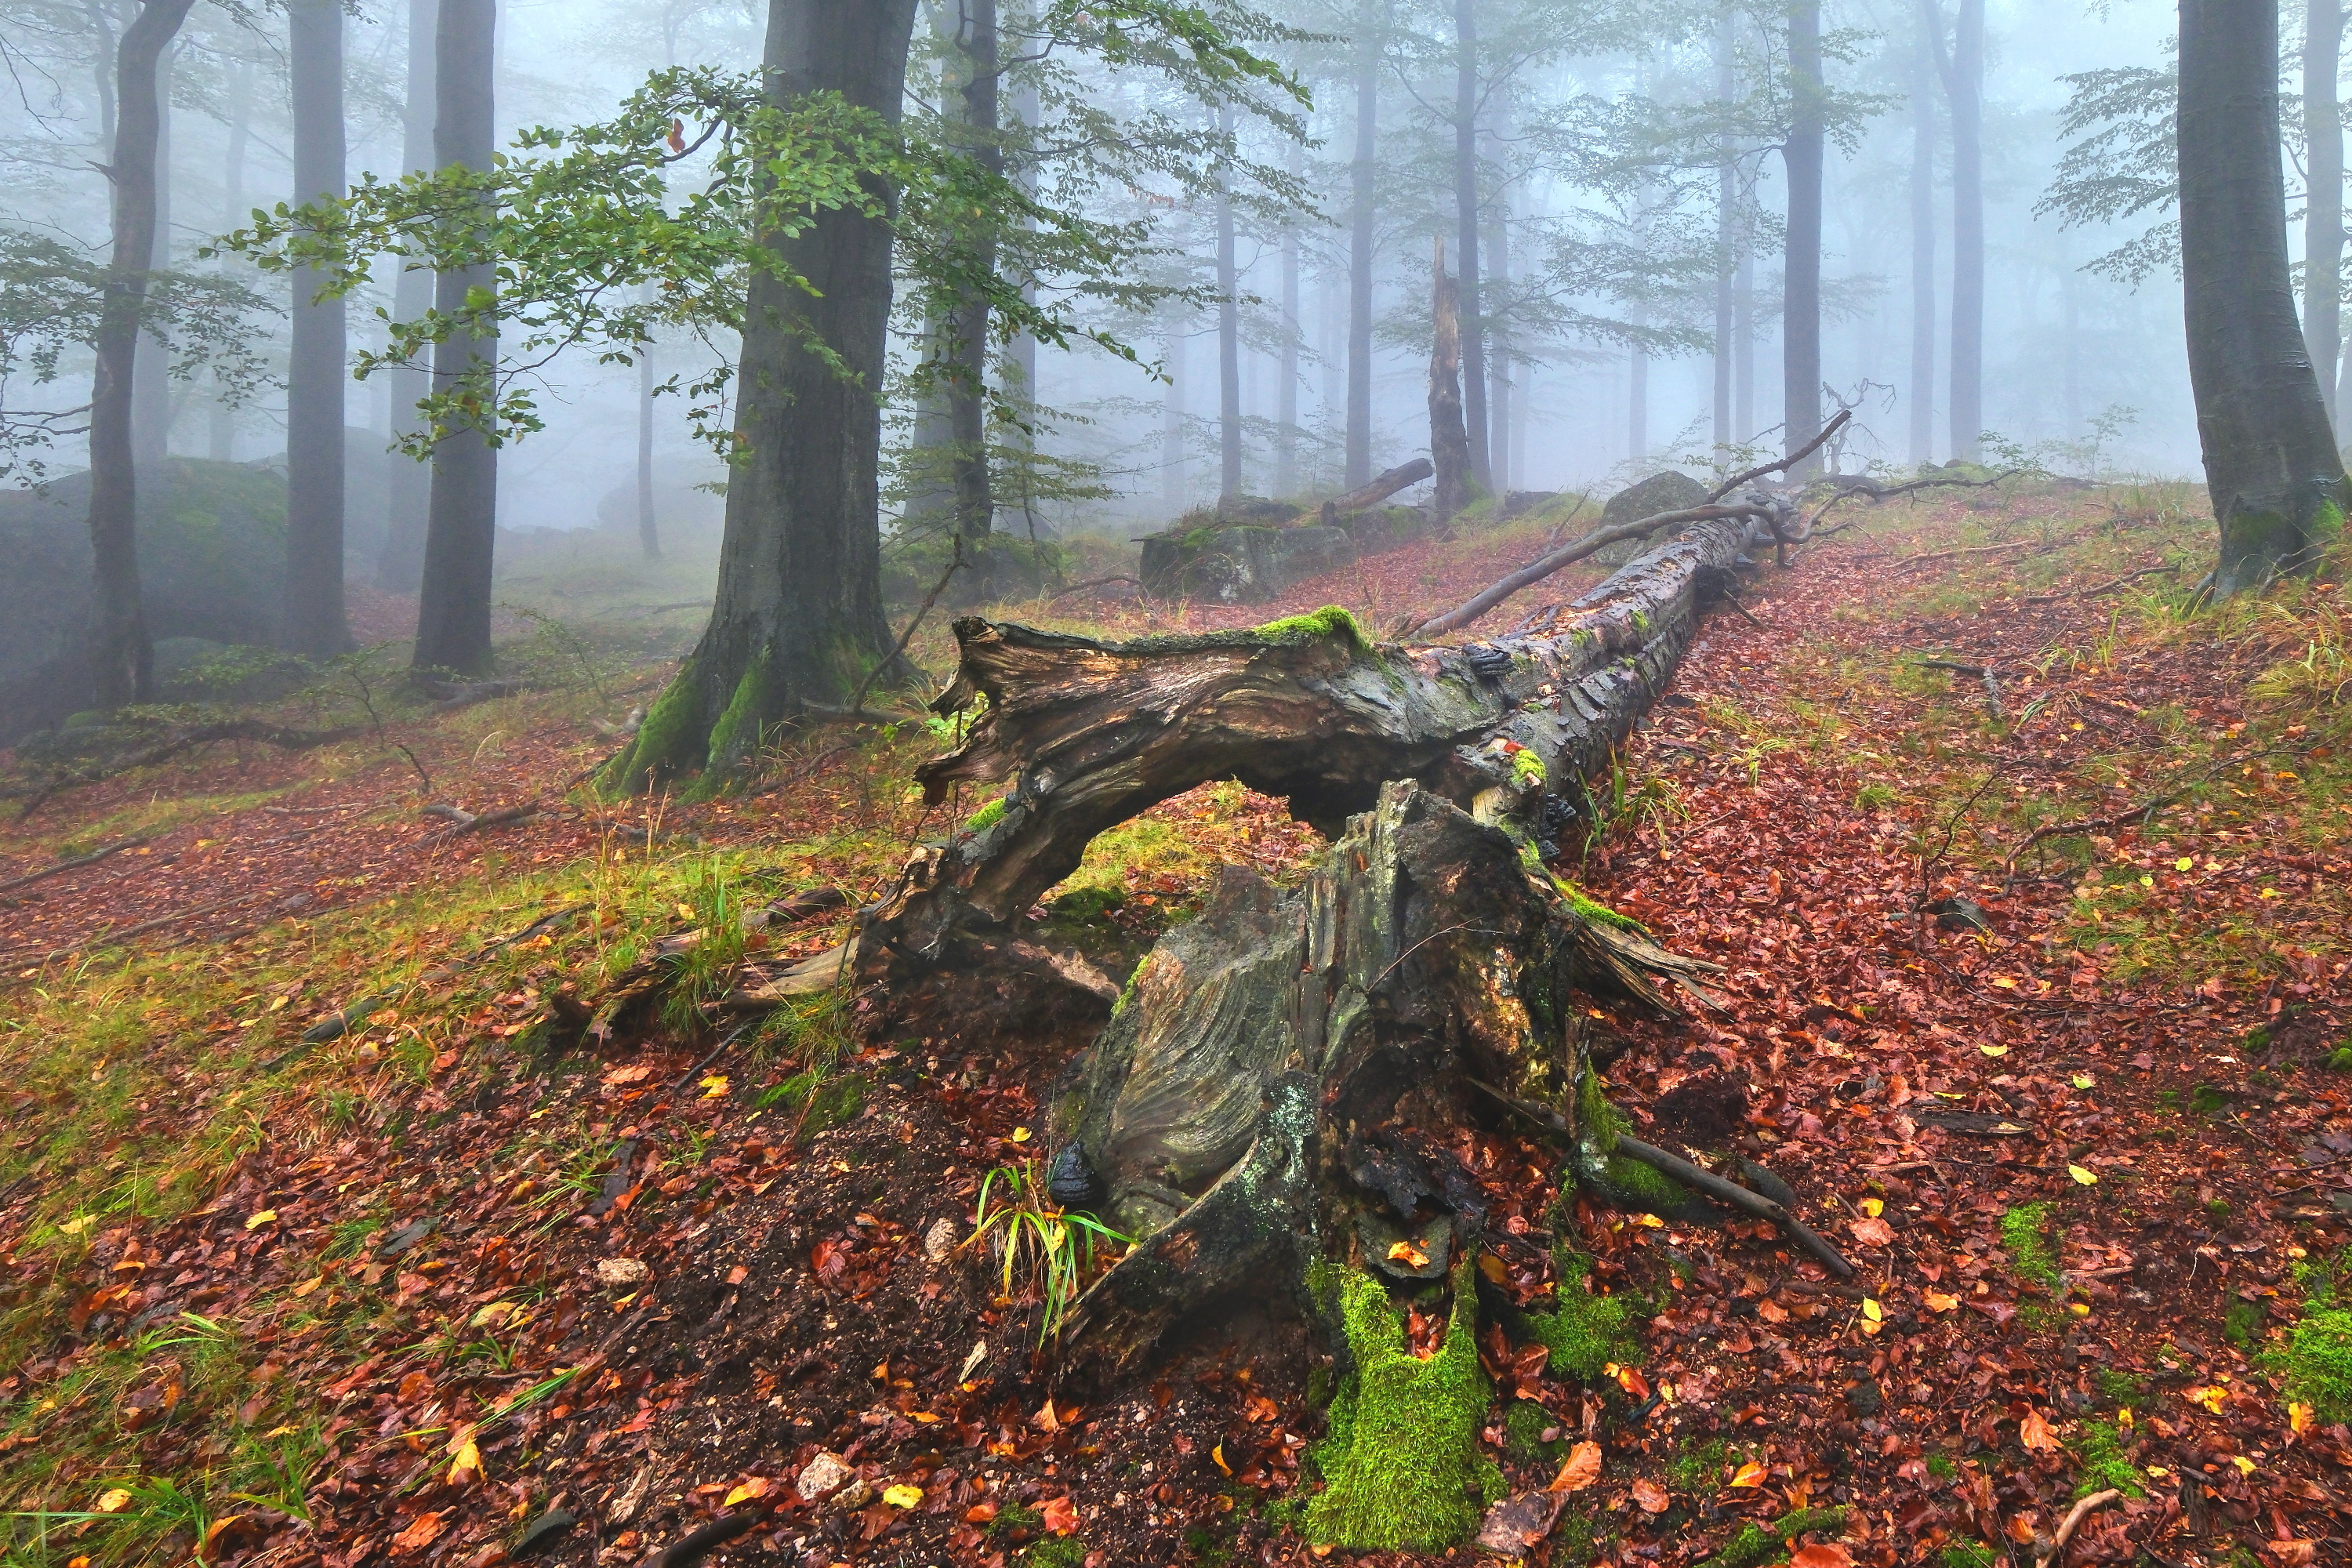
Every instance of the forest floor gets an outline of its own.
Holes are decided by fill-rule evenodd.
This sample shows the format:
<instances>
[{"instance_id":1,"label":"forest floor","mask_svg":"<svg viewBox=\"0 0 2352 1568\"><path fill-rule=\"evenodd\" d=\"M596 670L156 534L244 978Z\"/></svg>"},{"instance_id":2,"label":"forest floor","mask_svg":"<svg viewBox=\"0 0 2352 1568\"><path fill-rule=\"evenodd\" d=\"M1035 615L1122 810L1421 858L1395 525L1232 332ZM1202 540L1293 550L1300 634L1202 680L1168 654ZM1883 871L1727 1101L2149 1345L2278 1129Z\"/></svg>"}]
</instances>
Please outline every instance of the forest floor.
<instances>
[{"instance_id":1,"label":"forest floor","mask_svg":"<svg viewBox=\"0 0 2352 1568\"><path fill-rule=\"evenodd\" d=\"M380 721L365 735L303 751L226 742L35 802L1 830L0 1501L9 1564L638 1565L721 1512L767 1510L727 1560L1052 1567L1452 1560L1308 1548L1292 1522L1314 1471L1316 1357L1265 1330L1196 1336L1144 1381L1077 1397L1033 1377L1037 1307L965 1247L982 1181L1036 1159L1040 1102L1081 1038L972 1050L955 1034L859 1046L854 1002L730 1010L730 987L835 942L913 846L980 804L925 808L910 777L942 726L816 732L779 754L760 793L707 803L598 804L578 785L663 670ZM2189 604L2210 531L2183 488L2116 486L1867 509L1707 623L1668 697L1594 791L1601 820L1562 870L1677 949L1721 963L1720 1010L1599 1017L1609 1097L1652 1142L1768 1163L1859 1268L1838 1286L1766 1226L1688 1225L1559 1201L1559 1153L1500 1126L1466 1152L1501 1226L1572 1231L1514 1290L1559 1293L1571 1265L1614 1307L1611 1358L1588 1378L1493 1343L1489 1445L1516 1492L1569 1493L1534 1563L1980 1564L2036 1562L2080 1495L2116 1491L2078 1526L2068 1562L2290 1567L2352 1559L2352 1298L2338 1293L2352 1213L2352 1024L2346 1021L2352 623L2326 584L2210 609ZM1292 877L1319 843L1272 800L1206 785L1103 837L1037 921L1119 974L1232 862ZM1528 530L1400 551L1278 609L1339 601L1376 626L1454 601L1543 542ZM1004 613L1117 636L1273 614L1066 599ZM811 1504L799 1487L829 1453L846 1486ZM584 1050L547 1049L556 1022L585 1020ZM950 659L937 627L916 644L933 670Z\"/></svg>"}]
</instances>

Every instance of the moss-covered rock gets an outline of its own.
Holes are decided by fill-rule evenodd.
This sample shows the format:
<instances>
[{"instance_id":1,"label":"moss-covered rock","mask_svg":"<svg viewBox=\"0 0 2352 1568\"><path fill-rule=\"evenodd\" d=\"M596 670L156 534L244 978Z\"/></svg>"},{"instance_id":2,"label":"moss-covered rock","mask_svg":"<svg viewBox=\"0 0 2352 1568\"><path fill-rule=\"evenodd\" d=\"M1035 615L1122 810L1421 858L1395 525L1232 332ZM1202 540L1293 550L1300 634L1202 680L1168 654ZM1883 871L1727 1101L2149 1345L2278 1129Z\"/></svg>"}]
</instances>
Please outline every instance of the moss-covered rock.
<instances>
[{"instance_id":1,"label":"moss-covered rock","mask_svg":"<svg viewBox=\"0 0 2352 1568\"><path fill-rule=\"evenodd\" d=\"M1408 1351L1400 1317L1385 1289L1369 1274L1349 1268L1339 1278L1339 1310L1353 1368L1345 1377L1329 1412L1329 1436L1317 1450L1317 1464L1329 1486L1307 1506L1303 1532L1310 1542L1358 1551L1443 1551L1475 1533L1485 1507L1504 1494L1503 1478L1477 1444L1490 1394L1477 1356L1475 1296L1465 1267L1454 1276L1454 1303L1444 1345L1426 1362Z\"/></svg>"}]
</instances>

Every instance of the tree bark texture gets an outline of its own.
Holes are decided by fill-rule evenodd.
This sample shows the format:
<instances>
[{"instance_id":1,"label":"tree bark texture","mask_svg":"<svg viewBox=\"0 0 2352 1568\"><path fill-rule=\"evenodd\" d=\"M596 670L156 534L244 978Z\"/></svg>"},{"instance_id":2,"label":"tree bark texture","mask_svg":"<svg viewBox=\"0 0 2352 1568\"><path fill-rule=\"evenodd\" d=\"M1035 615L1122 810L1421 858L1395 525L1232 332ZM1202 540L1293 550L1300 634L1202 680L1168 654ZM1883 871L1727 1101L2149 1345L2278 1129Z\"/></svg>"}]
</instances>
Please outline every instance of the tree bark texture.
<instances>
[{"instance_id":1,"label":"tree bark texture","mask_svg":"<svg viewBox=\"0 0 2352 1568\"><path fill-rule=\"evenodd\" d=\"M1505 500L1513 488L1515 468L1511 430L1512 397L1511 367L1503 335L1487 333L1482 327L1481 342L1486 358L1486 413L1489 436L1488 470L1494 493ZM1507 187L1497 189L1486 215L1482 259L1490 286L1482 289L1482 299L1491 317L1507 300L1509 279L1508 227L1511 205ZM1496 119L1508 118L1507 94L1498 86ZM1490 133L1489 149L1497 144Z\"/></svg>"},{"instance_id":2,"label":"tree bark texture","mask_svg":"<svg viewBox=\"0 0 2352 1568\"><path fill-rule=\"evenodd\" d=\"M1725 449L1734 443L1733 395L1734 280L1740 239L1738 170L1730 137L1727 134L1717 141L1717 271L1714 294L1712 374L1713 445ZM1717 100L1728 106L1737 89L1734 20L1727 13L1718 23L1714 43Z\"/></svg>"},{"instance_id":3,"label":"tree bark texture","mask_svg":"<svg viewBox=\"0 0 2352 1568\"><path fill-rule=\"evenodd\" d=\"M1359 17L1355 90L1355 142L1350 172L1350 217L1344 481L1352 489L1367 483L1372 476L1372 438L1373 265L1376 242L1376 173L1381 28L1384 9L1374 0L1365 0Z\"/></svg>"},{"instance_id":4,"label":"tree bark texture","mask_svg":"<svg viewBox=\"0 0 2352 1568\"><path fill-rule=\"evenodd\" d=\"M1278 356L1276 469L1272 494L1280 499L1292 495L1298 486L1297 445L1299 351L1301 331L1299 243L1296 223L1286 223L1281 244L1281 328L1283 336ZM1304 144L1293 142L1289 150L1290 174L1303 176Z\"/></svg>"},{"instance_id":5,"label":"tree bark texture","mask_svg":"<svg viewBox=\"0 0 2352 1568\"><path fill-rule=\"evenodd\" d=\"M763 729L812 707L836 706L859 689L892 647L879 588L880 403L892 294L890 222L837 210L823 214L799 237L775 242L783 263L814 286L813 293L757 273L751 287L738 386L742 457L731 472L714 616L690 658L602 780L608 788L634 790L698 767L730 773L754 752ZM852 6L814 0L773 0L765 46L767 92L780 106L826 89L895 121L900 111L916 0L876 0ZM848 370L848 378L799 345L804 331L826 344Z\"/></svg>"},{"instance_id":6,"label":"tree bark texture","mask_svg":"<svg viewBox=\"0 0 2352 1568\"><path fill-rule=\"evenodd\" d=\"M1433 278L1433 348L1428 384L1431 455L1434 474L1432 518L1443 529L1470 500L1474 455L1463 412L1463 379L1457 286L1445 268L1444 245L1442 238L1436 242Z\"/></svg>"},{"instance_id":7,"label":"tree bark texture","mask_svg":"<svg viewBox=\"0 0 2352 1568\"><path fill-rule=\"evenodd\" d=\"M1239 499L1244 493L1244 458L1240 370L1240 335L1235 218L1229 189L1230 172L1220 168L1215 209L1215 268L1219 296L1218 334L1220 408L1220 504ZM1229 138L1234 132L1234 117L1230 105L1219 109L1219 132Z\"/></svg>"},{"instance_id":8,"label":"tree bark texture","mask_svg":"<svg viewBox=\"0 0 2352 1568\"><path fill-rule=\"evenodd\" d=\"M1789 9L1788 39L1792 119L1784 150L1788 208L1784 254L1783 383L1784 451L1796 452L1820 430L1822 422L1821 286L1825 132L1819 0L1797 0Z\"/></svg>"},{"instance_id":9,"label":"tree bark texture","mask_svg":"<svg viewBox=\"0 0 2352 1568\"><path fill-rule=\"evenodd\" d=\"M290 651L316 658L331 658L352 647L344 605L346 331L343 299L318 298L325 274L307 268L293 273L288 392L288 523L281 645ZM341 0L290 0L289 57L294 150L294 199L297 204L341 195L346 182L343 91L343 15Z\"/></svg>"},{"instance_id":10,"label":"tree bark texture","mask_svg":"<svg viewBox=\"0 0 2352 1568\"><path fill-rule=\"evenodd\" d=\"M950 323L950 363L947 391L952 452L951 463L958 532L971 544L982 545L992 532L994 510L987 441L985 382L988 362L990 309L986 297L974 291L961 299ZM1003 162L1000 128L999 33L996 0L960 0L961 26L956 42L962 59L961 119L973 158L992 174L1002 174ZM992 217L982 217L973 237L975 265L992 272L996 251Z\"/></svg>"},{"instance_id":11,"label":"tree bark texture","mask_svg":"<svg viewBox=\"0 0 2352 1568\"><path fill-rule=\"evenodd\" d=\"M117 44L115 79L119 107L110 166L112 244L108 289L93 346L95 363L89 428L90 492L88 521L95 561L90 655L98 703L110 709L146 699L152 679L152 652L141 600L136 533L136 477L131 428L133 376L142 351L142 319L156 240L157 152L160 132L158 62L192 7L193 0L148 0Z\"/></svg>"},{"instance_id":12,"label":"tree bark texture","mask_svg":"<svg viewBox=\"0 0 2352 1568\"><path fill-rule=\"evenodd\" d=\"M1985 21L1984 0L1958 0L1948 55L1943 52L1939 3L1929 0L1950 117L1953 193L1953 273L1951 319L1949 414L1951 447L1955 458L1972 461L1979 456L1983 426L1982 377L1985 247L1981 131Z\"/></svg>"},{"instance_id":13,"label":"tree bark texture","mask_svg":"<svg viewBox=\"0 0 2352 1568\"><path fill-rule=\"evenodd\" d=\"M375 572L375 586L391 592L417 593L422 584L432 473L427 464L397 457L389 461L383 539ZM437 98L435 75L438 0L409 0L402 164L404 174L434 167L434 124ZM405 368L388 372L396 432L413 432L418 424L416 406L431 390L429 370ZM429 307L435 295L433 272L413 264L404 265L394 283L394 313L396 321L415 321Z\"/></svg>"},{"instance_id":14,"label":"tree bark texture","mask_svg":"<svg viewBox=\"0 0 2352 1568\"><path fill-rule=\"evenodd\" d=\"M635 490L636 521L642 557L647 561L659 560L662 554L656 513L654 467L655 405L656 380L648 344L638 351ZM646 285L649 303L652 286Z\"/></svg>"},{"instance_id":15,"label":"tree bark texture","mask_svg":"<svg viewBox=\"0 0 2352 1568\"><path fill-rule=\"evenodd\" d=\"M2305 224L2305 338L2324 401L2332 422L2336 416L2336 373L2341 346L2340 295L2344 248L2344 145L2338 83L2344 26L2343 0L2308 0L2304 65L2304 105L2308 191Z\"/></svg>"},{"instance_id":16,"label":"tree bark texture","mask_svg":"<svg viewBox=\"0 0 2352 1568\"><path fill-rule=\"evenodd\" d=\"M255 69L251 61L240 61L228 78L229 112L223 170L223 219L220 232L226 233L241 226L246 216L245 164L249 143ZM223 396L217 395L208 416L208 458L216 462L230 462L236 460L236 411ZM224 255L219 266L223 277L236 277L240 263ZM226 390L221 382L215 378L216 394Z\"/></svg>"},{"instance_id":17,"label":"tree bark texture","mask_svg":"<svg viewBox=\"0 0 2352 1568\"><path fill-rule=\"evenodd\" d=\"M1166 379L1163 394L1161 445L1162 500L1171 513L1182 510L1187 486L1184 420L1188 379L1187 360L1191 323L1188 318L1172 308L1162 312L1163 370Z\"/></svg>"},{"instance_id":18,"label":"tree bark texture","mask_svg":"<svg viewBox=\"0 0 2352 1568\"><path fill-rule=\"evenodd\" d=\"M2343 527L2347 480L2294 308L2285 245L2284 175L2281 167L2277 0L2181 0L2178 138L2184 300L2188 354L2210 496L2219 526L2220 550L2213 586L2221 594L2259 586L2278 573L2308 568Z\"/></svg>"},{"instance_id":19,"label":"tree bark texture","mask_svg":"<svg viewBox=\"0 0 2352 1568\"><path fill-rule=\"evenodd\" d=\"M1908 397L1909 461L1915 468L1933 461L1937 247L1935 205L1935 89L1937 71L1933 29L1941 25L1931 2L1922 5L1919 19L1922 34L1910 81L1912 140L1908 191L1911 229L1911 335Z\"/></svg>"},{"instance_id":20,"label":"tree bark texture","mask_svg":"<svg viewBox=\"0 0 2352 1568\"><path fill-rule=\"evenodd\" d=\"M1495 487L1490 467L1485 336L1481 290L1479 167L1477 135L1480 101L1475 0L1455 0L1456 60L1454 177L1458 251L1458 309L1463 413L1470 459L1470 478L1479 492L1491 492Z\"/></svg>"},{"instance_id":21,"label":"tree bark texture","mask_svg":"<svg viewBox=\"0 0 2352 1568\"><path fill-rule=\"evenodd\" d=\"M415 668L479 675L492 668L491 603L496 531L498 453L486 431L461 427L442 437L434 447L418 626L413 658ZM436 166L489 169L494 151L495 0L441 0L436 23ZM477 367L495 367L498 344L457 329L436 346L433 373L436 390L448 390ZM486 264L441 271L435 278L435 307L451 317L464 313L471 290L495 289L494 268Z\"/></svg>"}]
</instances>

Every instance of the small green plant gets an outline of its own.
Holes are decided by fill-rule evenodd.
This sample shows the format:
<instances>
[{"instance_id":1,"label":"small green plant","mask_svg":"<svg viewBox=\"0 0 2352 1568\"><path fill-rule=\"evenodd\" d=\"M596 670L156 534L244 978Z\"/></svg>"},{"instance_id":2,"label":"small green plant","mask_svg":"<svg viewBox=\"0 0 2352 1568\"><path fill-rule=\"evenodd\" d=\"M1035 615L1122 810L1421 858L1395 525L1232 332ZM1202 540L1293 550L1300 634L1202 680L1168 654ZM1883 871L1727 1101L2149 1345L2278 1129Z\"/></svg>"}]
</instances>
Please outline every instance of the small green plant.
<instances>
[{"instance_id":1,"label":"small green plant","mask_svg":"<svg viewBox=\"0 0 2352 1568\"><path fill-rule=\"evenodd\" d=\"M2207 1201L2202 1206L2206 1214L2216 1222L2227 1220L2232 1212L2231 1206L2227 1200L2217 1197Z\"/></svg>"},{"instance_id":2,"label":"small green plant","mask_svg":"<svg viewBox=\"0 0 2352 1568\"><path fill-rule=\"evenodd\" d=\"M1720 1478L1719 1473L1729 1458L1727 1447L1721 1438L1713 1438L1702 1443L1687 1445L1668 1459L1665 1468L1667 1479L1675 1489L1686 1492L1712 1491Z\"/></svg>"},{"instance_id":3,"label":"small green plant","mask_svg":"<svg viewBox=\"0 0 2352 1568\"><path fill-rule=\"evenodd\" d=\"M2198 1114L2210 1118L2221 1116L2227 1109L2227 1098L2220 1091L2209 1084L2200 1083L2192 1086L2189 1095L2189 1107Z\"/></svg>"},{"instance_id":4,"label":"small green plant","mask_svg":"<svg viewBox=\"0 0 2352 1568\"><path fill-rule=\"evenodd\" d=\"M1937 1454L1929 1456L1926 1461L1927 1469L1935 1479L1949 1481L1958 1476L1958 1467L1954 1465L1948 1456Z\"/></svg>"},{"instance_id":5,"label":"small green plant","mask_svg":"<svg viewBox=\"0 0 2352 1568\"><path fill-rule=\"evenodd\" d=\"M1024 1552L1019 1560L1024 1568L1082 1568L1089 1552L1082 1538L1074 1535L1064 1537L1048 1537L1036 1542Z\"/></svg>"},{"instance_id":6,"label":"small green plant","mask_svg":"<svg viewBox=\"0 0 2352 1568\"><path fill-rule=\"evenodd\" d=\"M2100 1368L2094 1373L2094 1380L2101 1396L2120 1406L2132 1405L2146 1395L2146 1380L2139 1375L2107 1368Z\"/></svg>"},{"instance_id":7,"label":"small green plant","mask_svg":"<svg viewBox=\"0 0 2352 1568\"><path fill-rule=\"evenodd\" d=\"M2225 1314L2223 1332L2225 1337L2232 1346L2242 1351L2250 1349L2262 1336L2264 1315L2263 1309L2258 1304L2242 1300L2235 1300L2231 1303Z\"/></svg>"},{"instance_id":8,"label":"small green plant","mask_svg":"<svg viewBox=\"0 0 2352 1568\"><path fill-rule=\"evenodd\" d=\"M2003 1244L2010 1256L2013 1273L2021 1280L2054 1295L2063 1283L2046 1234L2050 1206L2045 1201L2014 1205L2003 1215L2000 1227Z\"/></svg>"},{"instance_id":9,"label":"small green plant","mask_svg":"<svg viewBox=\"0 0 2352 1568\"><path fill-rule=\"evenodd\" d=\"M2002 1560L1988 1547L1979 1542L1964 1541L1951 1542L1945 1546L1939 1555L1940 1568L1999 1568Z\"/></svg>"},{"instance_id":10,"label":"small green plant","mask_svg":"<svg viewBox=\"0 0 2352 1568\"><path fill-rule=\"evenodd\" d=\"M2310 1405L2320 1423L2352 1420L2352 1310L2332 1307L2310 1312L2289 1331L2281 1348L2263 1359L2282 1377L2290 1397Z\"/></svg>"},{"instance_id":11,"label":"small green plant","mask_svg":"<svg viewBox=\"0 0 2352 1568\"><path fill-rule=\"evenodd\" d=\"M1023 1166L996 1166L982 1178L976 1204L973 1232L962 1246L992 1250L1001 1264L1002 1296L1014 1299L1016 1277L1024 1280L1022 1289L1042 1302L1039 1344L1059 1333L1068 1311L1097 1267L1098 1251L1128 1249L1134 1242L1088 1215L1066 1213L1052 1202L1034 1161Z\"/></svg>"},{"instance_id":12,"label":"small green plant","mask_svg":"<svg viewBox=\"0 0 2352 1568\"><path fill-rule=\"evenodd\" d=\"M2126 1451L2124 1434L2116 1425L2098 1419L2084 1422L2080 1435L2073 1445L2083 1470L2074 1494L2078 1499L2096 1491L2114 1489L2134 1498L2145 1495L2140 1470L2132 1464Z\"/></svg>"},{"instance_id":13,"label":"small green plant","mask_svg":"<svg viewBox=\"0 0 2352 1568\"><path fill-rule=\"evenodd\" d=\"M1549 1348L1551 1366L1588 1381L1601 1376L1609 1363L1631 1364L1641 1361L1641 1349L1632 1336L1633 1312L1624 1298L1592 1294L1585 1281L1592 1260L1564 1248L1555 1254L1558 1279L1555 1310L1548 1313L1531 1312L1526 1316L1530 1339Z\"/></svg>"},{"instance_id":14,"label":"small green plant","mask_svg":"<svg viewBox=\"0 0 2352 1568\"><path fill-rule=\"evenodd\" d=\"M1858 808L1870 811L1881 810L1894 805L1898 797L1894 788L1888 784L1874 783L1863 786L1856 794L1855 804Z\"/></svg>"},{"instance_id":15,"label":"small green plant","mask_svg":"<svg viewBox=\"0 0 2352 1568\"><path fill-rule=\"evenodd\" d=\"M2340 1072L2352 1072L2352 1042L2347 1042L2335 1048L2326 1058L2326 1065L2333 1070Z\"/></svg>"}]
</instances>

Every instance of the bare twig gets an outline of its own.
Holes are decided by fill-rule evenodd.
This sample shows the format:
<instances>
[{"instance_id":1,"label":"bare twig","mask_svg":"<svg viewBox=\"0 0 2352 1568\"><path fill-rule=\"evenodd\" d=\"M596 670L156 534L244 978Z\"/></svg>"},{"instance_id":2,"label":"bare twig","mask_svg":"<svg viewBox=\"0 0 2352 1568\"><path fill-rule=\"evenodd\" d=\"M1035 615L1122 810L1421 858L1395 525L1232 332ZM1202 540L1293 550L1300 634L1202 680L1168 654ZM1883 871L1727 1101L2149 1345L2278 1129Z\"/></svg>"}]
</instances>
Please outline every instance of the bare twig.
<instances>
[{"instance_id":1,"label":"bare twig","mask_svg":"<svg viewBox=\"0 0 2352 1568\"><path fill-rule=\"evenodd\" d=\"M1746 470L1720 483L1708 496L1709 502L1715 501L1754 480L1792 468L1811 456L1832 437L1852 418L1852 409L1843 409L1826 423L1820 433L1798 450L1778 460Z\"/></svg>"},{"instance_id":2,"label":"bare twig","mask_svg":"<svg viewBox=\"0 0 2352 1568\"><path fill-rule=\"evenodd\" d=\"M82 856L59 861L0 884L0 894L46 879L50 877L100 863L116 855L148 843L152 836L141 836L123 840Z\"/></svg>"},{"instance_id":3,"label":"bare twig","mask_svg":"<svg viewBox=\"0 0 2352 1568\"><path fill-rule=\"evenodd\" d=\"M1618 1151L1705 1194L1773 1223L1841 1279L1852 1279L1854 1269L1832 1244L1771 1199L1672 1154L1621 1133L1616 1141Z\"/></svg>"},{"instance_id":4,"label":"bare twig","mask_svg":"<svg viewBox=\"0 0 2352 1568\"><path fill-rule=\"evenodd\" d=\"M2118 1498L2121 1494L2117 1489L2109 1489L2090 1494L2076 1502L2057 1531L2049 1552L2037 1557L2036 1568L2050 1568L2051 1563L2062 1562L2073 1537L2084 1519L2092 1512Z\"/></svg>"}]
</instances>

